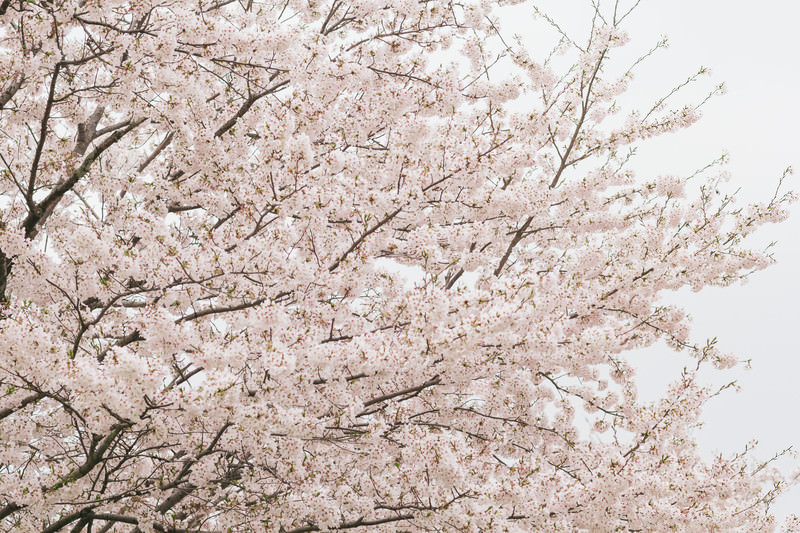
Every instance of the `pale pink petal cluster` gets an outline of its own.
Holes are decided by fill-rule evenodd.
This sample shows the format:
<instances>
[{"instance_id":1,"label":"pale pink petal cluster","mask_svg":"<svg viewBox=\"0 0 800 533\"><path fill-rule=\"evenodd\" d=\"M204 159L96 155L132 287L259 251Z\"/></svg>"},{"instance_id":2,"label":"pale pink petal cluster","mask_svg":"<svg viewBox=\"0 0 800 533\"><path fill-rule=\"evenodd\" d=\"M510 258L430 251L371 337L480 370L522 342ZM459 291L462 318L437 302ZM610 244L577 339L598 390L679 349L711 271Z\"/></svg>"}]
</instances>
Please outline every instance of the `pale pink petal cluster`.
<instances>
[{"instance_id":1,"label":"pale pink petal cluster","mask_svg":"<svg viewBox=\"0 0 800 533\"><path fill-rule=\"evenodd\" d=\"M191 532L432 531L773 531L769 504L785 485L779 472L753 461L750 445L739 455L703 460L694 442L703 406L717 391L699 383L701 369L733 366L738 359L692 337L686 311L663 301L669 291L734 283L771 263L769 251L750 247L744 238L760 226L785 219L792 196L779 191L769 200L745 206L724 189L724 159L695 176L635 176L628 161L642 141L687 127L700 118L700 104L671 106L665 98L648 110L618 109L617 98L636 83L631 70L612 76L615 52L628 41L620 17L600 1L590 33L575 41L559 34L554 54L529 48L504 30L504 17L519 13L562 31L529 2L368 0L0 1L0 463L0 532ZM656 403L640 400L629 351L663 343L694 358ZM784 529L798 530L796 517Z\"/></svg>"}]
</instances>

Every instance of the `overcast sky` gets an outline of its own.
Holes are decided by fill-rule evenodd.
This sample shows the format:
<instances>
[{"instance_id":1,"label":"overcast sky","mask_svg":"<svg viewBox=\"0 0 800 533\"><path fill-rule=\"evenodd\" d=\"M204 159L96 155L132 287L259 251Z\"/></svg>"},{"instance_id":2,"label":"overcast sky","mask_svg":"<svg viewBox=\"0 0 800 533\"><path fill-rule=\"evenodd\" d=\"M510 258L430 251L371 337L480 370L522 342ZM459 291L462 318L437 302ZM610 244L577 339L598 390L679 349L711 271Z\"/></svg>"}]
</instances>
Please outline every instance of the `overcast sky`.
<instances>
[{"instance_id":1,"label":"overcast sky","mask_svg":"<svg viewBox=\"0 0 800 533\"><path fill-rule=\"evenodd\" d=\"M626 22L633 49L646 50L662 35L669 37L670 48L655 56L639 72L630 99L645 104L704 65L713 71L706 88L724 81L729 92L706 105L703 120L683 133L658 140L645 152L637 165L642 171L662 174L685 173L704 165L726 151L730 154L731 188L742 187L741 200L768 200L772 194L784 168L793 164L799 173L787 185L800 193L800 32L796 29L800 18L800 2L789 0L762 0L756 3L739 0L644 0ZM737 378L743 390L726 394L710 403L705 415L705 426L698 437L703 452L708 456L718 451L729 454L741 449L747 442L757 438L762 457L792 445L800 451L800 339L800 214L796 214L782 225L765 227L754 240L762 242L778 241L774 252L779 263L752 276L745 285L676 294L670 301L682 305L693 317L694 340L717 337L721 347L753 362L750 371L737 370L714 376L719 384ZM679 372L685 361L664 347L635 354L643 396L654 399ZM567 24L591 12L590 0L545 0L539 3ZM780 515L800 512L800 488L779 500L773 509Z\"/></svg>"}]
</instances>

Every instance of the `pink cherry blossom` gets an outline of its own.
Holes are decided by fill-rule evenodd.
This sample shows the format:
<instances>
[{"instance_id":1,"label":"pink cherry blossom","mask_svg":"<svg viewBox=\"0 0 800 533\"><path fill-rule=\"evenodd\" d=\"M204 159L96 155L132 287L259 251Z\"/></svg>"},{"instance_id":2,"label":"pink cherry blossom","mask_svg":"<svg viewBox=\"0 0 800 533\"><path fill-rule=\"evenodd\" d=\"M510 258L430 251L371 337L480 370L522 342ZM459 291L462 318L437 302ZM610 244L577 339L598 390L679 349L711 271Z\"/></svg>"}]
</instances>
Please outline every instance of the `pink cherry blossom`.
<instances>
[{"instance_id":1,"label":"pink cherry blossom","mask_svg":"<svg viewBox=\"0 0 800 533\"><path fill-rule=\"evenodd\" d=\"M742 454L705 461L693 440L704 403L718 392L698 382L700 369L735 365L736 357L693 339L684 310L663 303L666 291L732 284L772 262L766 251L749 247L743 238L766 223L781 221L793 196L780 192L764 204L742 205L724 191L722 159L698 176L633 176L628 157L643 140L687 127L700 118L699 105L619 110L615 99L634 84L630 69L613 76L615 51L629 40L613 6L597 5L593 30L581 39L561 39L552 57L505 32L506 8L548 24L531 2L320 0L271 3L258 0L4 2L0 2L0 210L0 532L262 532L361 531L770 531L776 526L768 505L785 485L780 473L752 461L750 445ZM640 400L628 351L662 342L695 359L656 403Z\"/></svg>"}]
</instances>

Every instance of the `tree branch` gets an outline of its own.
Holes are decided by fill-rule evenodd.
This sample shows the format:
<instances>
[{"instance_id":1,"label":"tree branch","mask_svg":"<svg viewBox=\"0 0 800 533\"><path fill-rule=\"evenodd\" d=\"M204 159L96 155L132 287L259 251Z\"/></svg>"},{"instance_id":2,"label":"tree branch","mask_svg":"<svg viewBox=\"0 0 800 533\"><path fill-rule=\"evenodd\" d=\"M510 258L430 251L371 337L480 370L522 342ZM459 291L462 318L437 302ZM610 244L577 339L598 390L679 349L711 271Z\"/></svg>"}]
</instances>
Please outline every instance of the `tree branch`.
<instances>
[{"instance_id":1,"label":"tree branch","mask_svg":"<svg viewBox=\"0 0 800 533\"><path fill-rule=\"evenodd\" d=\"M21 87L24 80L24 75L19 71L14 77L12 81L9 85L0 95L0 109L3 109L6 105Z\"/></svg>"},{"instance_id":2,"label":"tree branch","mask_svg":"<svg viewBox=\"0 0 800 533\"><path fill-rule=\"evenodd\" d=\"M0 420L1 420L30 404L39 401L46 396L42 392L30 395L23 399L21 403L17 407L13 408L7 408L0 410Z\"/></svg>"},{"instance_id":3,"label":"tree branch","mask_svg":"<svg viewBox=\"0 0 800 533\"><path fill-rule=\"evenodd\" d=\"M289 84L289 80L285 80L261 92L251 95L242 105L235 115L221 126L214 134L214 137L220 137L234 126L240 117L241 118L251 108L253 104L261 98L276 91Z\"/></svg>"},{"instance_id":4,"label":"tree branch","mask_svg":"<svg viewBox=\"0 0 800 533\"><path fill-rule=\"evenodd\" d=\"M401 206L391 213L387 215L381 221L361 235L333 264L329 267L329 271L332 272L338 268L343 260L351 253L357 249L366 238L391 220L402 211L404 206Z\"/></svg>"},{"instance_id":5,"label":"tree branch","mask_svg":"<svg viewBox=\"0 0 800 533\"><path fill-rule=\"evenodd\" d=\"M26 238L31 239L38 235L39 228L65 194L75 186L79 180L85 176L96 159L106 150L117 142L128 133L143 123L146 119L142 118L130 121L127 127L112 134L102 141L84 160L81 165L73 170L67 178L55 186L43 200L30 211L23 224Z\"/></svg>"}]
</instances>

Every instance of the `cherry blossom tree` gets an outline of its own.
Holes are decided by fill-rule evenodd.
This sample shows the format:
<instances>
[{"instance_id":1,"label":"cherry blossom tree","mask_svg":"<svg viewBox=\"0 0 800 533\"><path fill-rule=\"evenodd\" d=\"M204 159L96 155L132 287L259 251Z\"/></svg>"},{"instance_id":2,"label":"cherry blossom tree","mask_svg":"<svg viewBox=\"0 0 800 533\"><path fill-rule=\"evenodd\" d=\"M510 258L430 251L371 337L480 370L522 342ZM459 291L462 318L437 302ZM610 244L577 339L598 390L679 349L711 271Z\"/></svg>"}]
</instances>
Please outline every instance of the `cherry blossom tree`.
<instances>
[{"instance_id":1,"label":"cherry blossom tree","mask_svg":"<svg viewBox=\"0 0 800 533\"><path fill-rule=\"evenodd\" d=\"M638 112L618 104L638 65L614 70L615 51L624 43L630 5L597 5L587 35L573 38L529 3L433 0L3 0L0 4L0 293L0 530L26 532L304 532L335 530L378 531L761 531L775 527L768 505L784 485L769 463L754 462L747 453L705 461L695 447L694 432L703 403L718 392L697 382L700 368L732 366L736 358L690 338L685 313L661 300L667 291L733 283L772 261L767 253L742 241L762 224L783 219L790 196L780 192L763 204L741 205L717 183L724 171L716 164L691 177L634 176L629 160L641 141L692 125L700 104L673 106L668 98ZM664 342L694 359L657 402L639 400L627 351ZM535 50L503 28L504 18L533 16L557 35L553 52Z\"/></svg>"}]
</instances>

